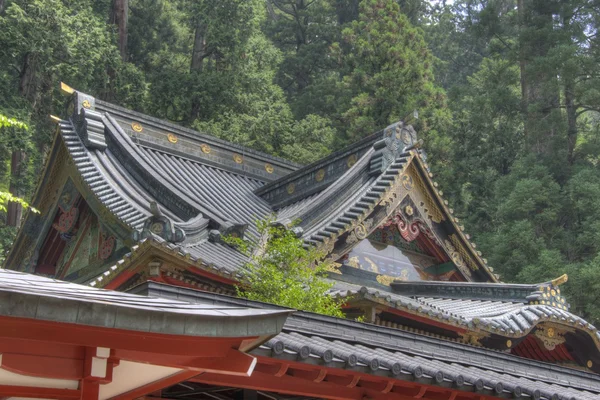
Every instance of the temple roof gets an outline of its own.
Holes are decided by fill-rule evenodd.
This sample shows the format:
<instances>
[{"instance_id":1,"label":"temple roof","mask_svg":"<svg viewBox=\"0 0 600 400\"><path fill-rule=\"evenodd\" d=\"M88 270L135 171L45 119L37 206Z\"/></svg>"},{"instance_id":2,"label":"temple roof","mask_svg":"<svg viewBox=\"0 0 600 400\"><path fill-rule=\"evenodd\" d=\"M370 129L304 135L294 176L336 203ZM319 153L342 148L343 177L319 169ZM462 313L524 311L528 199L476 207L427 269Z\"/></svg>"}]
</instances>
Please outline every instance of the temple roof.
<instances>
[{"instance_id":1,"label":"temple roof","mask_svg":"<svg viewBox=\"0 0 600 400\"><path fill-rule=\"evenodd\" d=\"M448 387L452 385L460 390L475 391L494 396L512 395L516 397L527 396L539 399L600 399L600 377L595 374L522 358L506 353L438 339L378 326L303 312L298 312L288 318L281 333L255 350L252 354L267 357L310 364L314 364L368 374L391 377L402 380L413 380L432 385ZM161 284L149 282L133 290L139 292L204 304L222 304L255 307L274 307L261 303Z\"/></svg>"},{"instance_id":2,"label":"temple roof","mask_svg":"<svg viewBox=\"0 0 600 400\"><path fill-rule=\"evenodd\" d=\"M471 298L465 294L449 296L443 294L431 295L431 292L424 296L415 289L415 293L401 293L394 289L398 286L418 286L422 283L410 282L393 282L391 291L387 291L338 281L330 291L330 295L340 298L348 298L353 301L366 300L419 317L423 317L450 326L467 329L471 331L481 331L505 337L518 338L525 336L541 323L550 322L575 328L588 334L597 347L596 352L600 346L600 332L590 323L568 311L568 306L560 295L551 295L550 291L556 291L557 287L549 286L550 282L538 285L488 284L496 293L505 292L505 296L476 295ZM487 285L476 283L438 282L423 282L421 286L432 285L444 286L448 288L466 286L479 287ZM526 291L520 296L515 293L515 288Z\"/></svg>"},{"instance_id":3,"label":"temple roof","mask_svg":"<svg viewBox=\"0 0 600 400\"><path fill-rule=\"evenodd\" d=\"M283 322L291 312L281 309L274 310L250 308L237 305L214 305L192 304L174 299L142 296L126 293L93 288L86 285L81 285L14 271L0 269L0 315L100 327L122 329L152 333L164 333L189 336L208 336L231 337L273 335L279 332Z\"/></svg>"},{"instance_id":4,"label":"temple roof","mask_svg":"<svg viewBox=\"0 0 600 400\"><path fill-rule=\"evenodd\" d=\"M104 102L75 91L72 100L75 111L69 119L58 121L60 136L83 185L91 192L86 199L96 214L112 214L120 224L123 237L133 235L134 241L150 237L151 225L158 220L169 226L168 235L157 235L176 247L178 252L193 260L202 259L234 276L246 257L237 254L230 263L231 251L220 244L219 235L256 235L255 221L274 213L277 222L287 226L297 223L297 229L306 243L322 248L333 258L343 257L354 246L357 229L368 233L384 222L403 201L397 194L403 187L417 190L424 196L419 204L412 204L419 209L421 221L435 221L434 235L438 244L456 264L465 280L498 281L448 205L434 181L412 126L397 123L319 161L304 167ZM107 271L98 271L101 277Z\"/></svg>"}]
</instances>

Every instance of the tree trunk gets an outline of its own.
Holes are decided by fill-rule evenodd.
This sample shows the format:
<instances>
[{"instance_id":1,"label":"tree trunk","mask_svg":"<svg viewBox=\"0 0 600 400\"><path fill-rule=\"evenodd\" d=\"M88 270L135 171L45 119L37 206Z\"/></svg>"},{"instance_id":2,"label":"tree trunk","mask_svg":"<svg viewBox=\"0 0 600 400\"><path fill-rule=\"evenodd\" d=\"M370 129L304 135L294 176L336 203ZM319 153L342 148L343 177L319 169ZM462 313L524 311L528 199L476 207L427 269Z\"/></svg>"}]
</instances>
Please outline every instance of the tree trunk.
<instances>
[{"instance_id":1,"label":"tree trunk","mask_svg":"<svg viewBox=\"0 0 600 400\"><path fill-rule=\"evenodd\" d=\"M5 0L0 0L0 12L1 14L4 10L5 6Z\"/></svg>"},{"instance_id":2,"label":"tree trunk","mask_svg":"<svg viewBox=\"0 0 600 400\"><path fill-rule=\"evenodd\" d=\"M190 70L191 74L197 74L202 72L204 68L204 59L208 56L206 42L206 26L200 18L196 25L192 57ZM190 116L190 122L194 121L198 117L200 110L200 105L196 96L192 97Z\"/></svg>"},{"instance_id":3,"label":"tree trunk","mask_svg":"<svg viewBox=\"0 0 600 400\"><path fill-rule=\"evenodd\" d=\"M22 150L16 150L12 152L11 163L11 178L9 188L11 194L16 197L21 197L22 193L20 191L20 183L19 181L22 175L22 171L24 166L25 154ZM19 227L20 225L22 214L22 208L21 204L13 202L9 202L7 206L7 226Z\"/></svg>"},{"instance_id":4,"label":"tree trunk","mask_svg":"<svg viewBox=\"0 0 600 400\"><path fill-rule=\"evenodd\" d=\"M521 77L522 103L525 137L529 147L533 153L549 156L552 148L552 143L556 138L557 125L552 116L560 105L560 91L557 77L558 71L549 59L545 68L540 68L540 61L547 57L550 50L554 45L553 28L553 10L547 3L533 0L518 0L517 5L519 24L519 62Z\"/></svg>"},{"instance_id":5,"label":"tree trunk","mask_svg":"<svg viewBox=\"0 0 600 400\"><path fill-rule=\"evenodd\" d=\"M114 0L113 9L113 22L118 28L118 45L121 57L123 61L127 61L128 56L127 51L128 31L127 27L128 23L128 0Z\"/></svg>"},{"instance_id":6,"label":"tree trunk","mask_svg":"<svg viewBox=\"0 0 600 400\"><path fill-rule=\"evenodd\" d=\"M203 68L204 59L206 56L206 41L205 34L206 28L204 22L200 20L196 26L194 41L193 51L191 63L191 72L202 72Z\"/></svg>"},{"instance_id":7,"label":"tree trunk","mask_svg":"<svg viewBox=\"0 0 600 400\"><path fill-rule=\"evenodd\" d=\"M19 84L19 91L20 95L27 99L31 101L35 94L34 80L35 76L35 55L29 52L25 54L25 55L20 73Z\"/></svg>"},{"instance_id":8,"label":"tree trunk","mask_svg":"<svg viewBox=\"0 0 600 400\"><path fill-rule=\"evenodd\" d=\"M24 57L19 79L19 94L31 102L36 97L35 76L35 55L31 53L26 53ZM21 197L20 186L20 180L22 176L25 157L25 152L21 149L13 149L11 156L11 173L9 191L14 197ZM9 202L7 208L7 226L19 227L21 221L22 211L22 207L19 203Z\"/></svg>"}]
</instances>

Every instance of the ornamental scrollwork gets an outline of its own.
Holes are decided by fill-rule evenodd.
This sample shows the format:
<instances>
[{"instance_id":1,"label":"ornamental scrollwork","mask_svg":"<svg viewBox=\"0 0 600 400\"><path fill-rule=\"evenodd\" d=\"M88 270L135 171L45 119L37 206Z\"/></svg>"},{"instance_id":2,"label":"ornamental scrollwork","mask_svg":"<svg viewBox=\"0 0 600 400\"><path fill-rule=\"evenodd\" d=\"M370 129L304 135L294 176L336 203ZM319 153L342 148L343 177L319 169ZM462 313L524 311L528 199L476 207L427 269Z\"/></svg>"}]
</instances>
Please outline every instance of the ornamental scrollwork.
<instances>
[{"instance_id":1,"label":"ornamental scrollwork","mask_svg":"<svg viewBox=\"0 0 600 400\"><path fill-rule=\"evenodd\" d=\"M346 240L346 244L352 244L356 243L361 240L365 239L368 235L373 225L373 219L368 219L358 224L350 234Z\"/></svg>"},{"instance_id":2,"label":"ornamental scrollwork","mask_svg":"<svg viewBox=\"0 0 600 400\"><path fill-rule=\"evenodd\" d=\"M547 350L554 350L556 346L561 344L565 342L564 332L561 330L553 326L544 326L537 329L534 334L543 344Z\"/></svg>"}]
</instances>

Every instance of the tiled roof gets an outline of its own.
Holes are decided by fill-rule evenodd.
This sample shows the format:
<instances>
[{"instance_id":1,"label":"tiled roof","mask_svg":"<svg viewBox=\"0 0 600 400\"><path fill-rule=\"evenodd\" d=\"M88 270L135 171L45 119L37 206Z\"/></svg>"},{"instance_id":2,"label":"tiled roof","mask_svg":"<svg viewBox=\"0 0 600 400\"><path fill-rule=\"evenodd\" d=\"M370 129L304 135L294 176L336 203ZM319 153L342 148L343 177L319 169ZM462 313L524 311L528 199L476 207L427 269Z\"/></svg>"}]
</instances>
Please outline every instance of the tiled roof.
<instances>
[{"instance_id":1,"label":"tiled roof","mask_svg":"<svg viewBox=\"0 0 600 400\"><path fill-rule=\"evenodd\" d=\"M472 330L475 329L508 337L521 337L531 332L533 328L542 322L554 322L564 324L587 332L594 341L600 346L600 333L594 326L583 319L563 309L549 305L539 304L529 304L525 301L452 299L404 295L337 281L330 293L333 296L345 298L365 299L380 303L397 310L401 310L417 316L421 316L447 324ZM512 285L494 284L500 288ZM442 282L452 286L452 282Z\"/></svg>"},{"instance_id":2,"label":"tiled roof","mask_svg":"<svg viewBox=\"0 0 600 400\"><path fill-rule=\"evenodd\" d=\"M388 328L308 313L299 312L288 318L281 333L254 351L255 355L307 363L406 380L418 380L423 383L443 386L452 385L460 390L476 391L495 396L529 397L535 399L600 399L600 375L522 358L506 353L432 338ZM136 289L163 297L173 297L181 300L209 304L233 304L254 307L275 307L256 302L150 282Z\"/></svg>"},{"instance_id":3,"label":"tiled roof","mask_svg":"<svg viewBox=\"0 0 600 400\"><path fill-rule=\"evenodd\" d=\"M144 239L133 247L131 252L127 254L115 264L108 268L100 274L87 281L87 284L94 287L102 287L105 283L109 282L124 270L129 267L138 255L143 253L146 248L154 246L178 257L190 264L218 275L226 277L233 280L237 280L243 271L243 267L249 260L246 256L229 246L219 243L214 243L207 239L204 239L191 245L174 244L154 235L151 237Z\"/></svg>"},{"instance_id":4,"label":"tiled roof","mask_svg":"<svg viewBox=\"0 0 600 400\"><path fill-rule=\"evenodd\" d=\"M27 318L110 328L114 328L157 333L165 333L196 336L248 336L273 335L278 332L289 311L250 308L241 306L194 304L173 299L151 297L100 289L9 270L0 269L0 315L11 317ZM222 323L231 328L218 330L214 327ZM236 320L242 329L233 329L232 320ZM167 320L169 327L164 327Z\"/></svg>"},{"instance_id":5,"label":"tiled roof","mask_svg":"<svg viewBox=\"0 0 600 400\"><path fill-rule=\"evenodd\" d=\"M133 228L140 227L144 220L150 215L149 211L140 206L140 199L149 198L148 193L126 175L112 180L110 172L116 171L121 172L109 151L99 158L95 156L95 152L88 151L75 131L71 121L61 121L59 126L62 137L75 166L98 200L103 204L118 218L126 224ZM125 188L130 188L129 194Z\"/></svg>"}]
</instances>

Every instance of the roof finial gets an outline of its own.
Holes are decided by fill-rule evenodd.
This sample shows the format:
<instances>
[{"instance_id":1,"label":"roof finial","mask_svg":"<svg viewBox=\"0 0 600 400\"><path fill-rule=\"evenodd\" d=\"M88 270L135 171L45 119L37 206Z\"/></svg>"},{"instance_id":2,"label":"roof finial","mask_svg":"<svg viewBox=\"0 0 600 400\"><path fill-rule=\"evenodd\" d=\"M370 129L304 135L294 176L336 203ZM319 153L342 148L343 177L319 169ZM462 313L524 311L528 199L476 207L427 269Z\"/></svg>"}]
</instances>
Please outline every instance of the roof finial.
<instances>
[{"instance_id":1,"label":"roof finial","mask_svg":"<svg viewBox=\"0 0 600 400\"><path fill-rule=\"evenodd\" d=\"M563 274L563 275L551 281L552 285L554 286L558 286L563 284L567 282L568 280L568 276L567 274Z\"/></svg>"}]
</instances>

